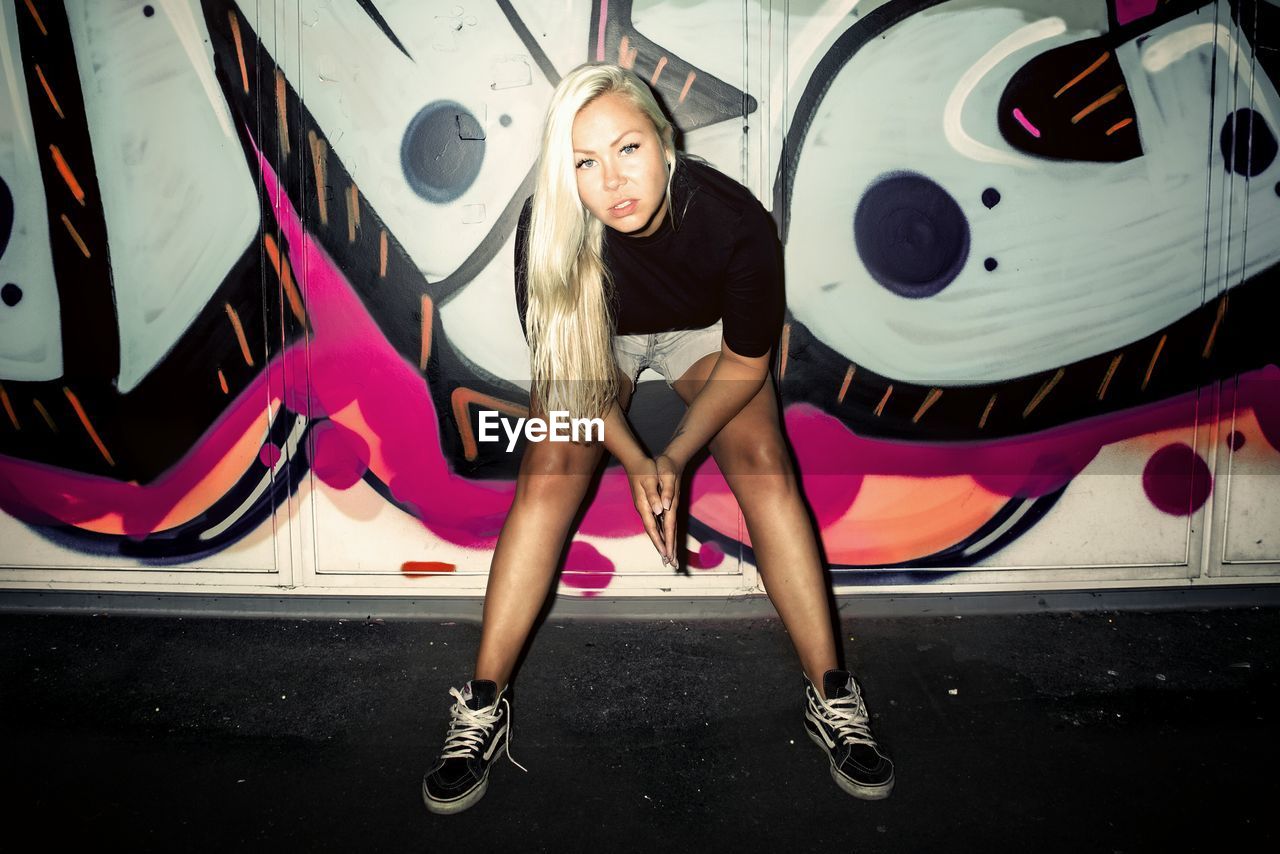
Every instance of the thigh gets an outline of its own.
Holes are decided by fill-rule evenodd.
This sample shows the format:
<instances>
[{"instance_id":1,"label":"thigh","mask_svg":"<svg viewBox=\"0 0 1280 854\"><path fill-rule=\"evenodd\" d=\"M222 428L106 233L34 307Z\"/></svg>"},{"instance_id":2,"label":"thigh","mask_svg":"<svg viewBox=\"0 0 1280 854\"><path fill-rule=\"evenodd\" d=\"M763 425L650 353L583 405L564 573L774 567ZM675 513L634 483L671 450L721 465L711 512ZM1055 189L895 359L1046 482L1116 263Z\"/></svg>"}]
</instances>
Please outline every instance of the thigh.
<instances>
[{"instance_id":1,"label":"thigh","mask_svg":"<svg viewBox=\"0 0 1280 854\"><path fill-rule=\"evenodd\" d=\"M602 442L595 441L579 442L555 442L545 440L536 442L527 442L519 470L519 477L550 474L565 475L591 475L603 455L604 447ZM632 396L632 387L620 367L618 373L618 393L616 398L621 409L627 410ZM537 398L531 394L530 405L530 416L545 417L544 410Z\"/></svg>"}]
</instances>

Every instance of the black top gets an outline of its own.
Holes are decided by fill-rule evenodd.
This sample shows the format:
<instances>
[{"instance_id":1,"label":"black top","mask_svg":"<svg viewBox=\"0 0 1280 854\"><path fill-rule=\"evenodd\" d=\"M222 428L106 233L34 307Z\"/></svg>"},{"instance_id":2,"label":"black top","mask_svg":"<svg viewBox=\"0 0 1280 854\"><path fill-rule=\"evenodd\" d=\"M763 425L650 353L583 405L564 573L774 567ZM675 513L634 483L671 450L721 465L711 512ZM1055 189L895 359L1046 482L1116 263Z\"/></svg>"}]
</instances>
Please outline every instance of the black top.
<instances>
[{"instance_id":1,"label":"black top","mask_svg":"<svg viewBox=\"0 0 1280 854\"><path fill-rule=\"evenodd\" d=\"M784 309L781 255L774 221L748 189L703 162L680 158L671 188L675 222L667 215L656 232L648 237L631 237L606 227L604 258L614 284L615 334L647 334L686 329L701 329L723 319L723 338L734 352L747 357L763 356L777 341ZM521 323L527 339L527 300L525 258L532 199L526 201L518 223L515 250L515 291Z\"/></svg>"}]
</instances>

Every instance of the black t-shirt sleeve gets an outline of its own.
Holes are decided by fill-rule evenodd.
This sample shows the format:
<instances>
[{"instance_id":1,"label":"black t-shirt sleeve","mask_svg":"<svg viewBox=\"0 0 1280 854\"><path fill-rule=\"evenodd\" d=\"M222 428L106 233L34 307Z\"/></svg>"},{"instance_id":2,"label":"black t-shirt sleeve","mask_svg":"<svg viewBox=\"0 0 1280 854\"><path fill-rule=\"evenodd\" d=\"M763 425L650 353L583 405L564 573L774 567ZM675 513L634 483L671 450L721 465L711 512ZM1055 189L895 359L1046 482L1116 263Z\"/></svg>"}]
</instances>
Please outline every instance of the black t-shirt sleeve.
<instances>
[{"instance_id":1,"label":"black t-shirt sleeve","mask_svg":"<svg viewBox=\"0 0 1280 854\"><path fill-rule=\"evenodd\" d=\"M757 202L744 213L738 225L736 238L726 273L723 307L723 335L730 349L740 355L753 358L765 355L777 342L785 309L782 256L774 221Z\"/></svg>"},{"instance_id":2,"label":"black t-shirt sleeve","mask_svg":"<svg viewBox=\"0 0 1280 854\"><path fill-rule=\"evenodd\" d=\"M531 206L532 196L525 201L518 221L515 238L514 261L514 275L515 293L518 315L527 342L528 339L527 320L526 320L528 304L527 287L527 241L531 216Z\"/></svg>"}]
</instances>

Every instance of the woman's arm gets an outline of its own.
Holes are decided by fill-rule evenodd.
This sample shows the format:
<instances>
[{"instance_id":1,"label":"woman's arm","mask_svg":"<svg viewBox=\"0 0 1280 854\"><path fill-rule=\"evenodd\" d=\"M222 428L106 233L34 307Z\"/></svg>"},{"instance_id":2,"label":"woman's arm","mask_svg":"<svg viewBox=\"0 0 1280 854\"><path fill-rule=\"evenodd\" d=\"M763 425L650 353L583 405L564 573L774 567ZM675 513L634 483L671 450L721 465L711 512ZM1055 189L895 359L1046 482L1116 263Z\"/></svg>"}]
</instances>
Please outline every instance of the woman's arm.
<instances>
[{"instance_id":1,"label":"woman's arm","mask_svg":"<svg viewBox=\"0 0 1280 854\"><path fill-rule=\"evenodd\" d=\"M604 446L629 472L650 459L633 434L621 408L615 398L604 418Z\"/></svg>"},{"instance_id":2,"label":"woman's arm","mask_svg":"<svg viewBox=\"0 0 1280 854\"><path fill-rule=\"evenodd\" d=\"M675 522L681 475L689 460L746 406L766 383L771 350L760 357L748 357L735 353L722 338L721 352L707 380L688 408L664 451L654 460L664 516L661 522L661 541L670 544L666 555L671 564L676 565Z\"/></svg>"},{"instance_id":3,"label":"woman's arm","mask_svg":"<svg viewBox=\"0 0 1280 854\"><path fill-rule=\"evenodd\" d=\"M604 443L607 450L617 458L627 472L632 490L634 504L647 534L663 559L664 564L675 561L675 548L666 546L674 537L664 537L662 521L663 505L657 468L654 462L646 453L633 434L622 410L615 398L604 418Z\"/></svg>"},{"instance_id":4,"label":"woman's arm","mask_svg":"<svg viewBox=\"0 0 1280 854\"><path fill-rule=\"evenodd\" d=\"M735 353L722 338L721 351L707 381L694 399L679 423L661 456L665 456L681 470L687 465L688 461L749 403L764 385L767 378L771 350L760 357L748 357Z\"/></svg>"}]
</instances>

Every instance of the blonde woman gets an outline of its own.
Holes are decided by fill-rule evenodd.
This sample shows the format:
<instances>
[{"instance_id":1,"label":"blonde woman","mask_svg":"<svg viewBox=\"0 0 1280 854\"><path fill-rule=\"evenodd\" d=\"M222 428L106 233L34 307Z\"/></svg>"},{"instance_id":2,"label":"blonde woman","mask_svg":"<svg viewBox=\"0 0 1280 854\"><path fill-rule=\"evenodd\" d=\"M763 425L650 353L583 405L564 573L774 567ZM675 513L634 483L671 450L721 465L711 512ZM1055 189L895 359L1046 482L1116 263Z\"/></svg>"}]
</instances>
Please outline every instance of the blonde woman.
<instances>
[{"instance_id":1,"label":"blonde woman","mask_svg":"<svg viewBox=\"0 0 1280 854\"><path fill-rule=\"evenodd\" d=\"M605 420L603 443L529 442L521 462L515 498L495 549L484 606L482 633L474 675L454 696L448 735L439 757L423 778L424 801L433 813L455 813L474 805L486 791L490 763L511 740L511 673L549 591L573 519L606 449L620 461L630 478L636 510L665 565L678 565L675 518L683 469L707 443L742 509L766 589L795 645L804 673L805 729L829 758L832 777L845 792L863 798L887 797L894 781L893 766L876 745L859 687L840 665L816 538L788 456L768 366L784 312L780 254L773 220L747 189L700 161L676 155L671 127L646 86L630 72L613 65L591 64L574 69L558 85L548 109L533 195L524 207L516 237L517 301L532 357L531 415L542 417L557 410ZM661 373L689 407L664 450L653 459L641 448L624 417L639 373L648 366Z\"/></svg>"}]
</instances>

